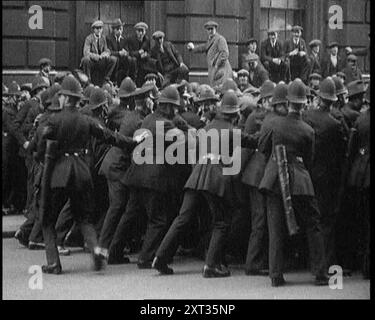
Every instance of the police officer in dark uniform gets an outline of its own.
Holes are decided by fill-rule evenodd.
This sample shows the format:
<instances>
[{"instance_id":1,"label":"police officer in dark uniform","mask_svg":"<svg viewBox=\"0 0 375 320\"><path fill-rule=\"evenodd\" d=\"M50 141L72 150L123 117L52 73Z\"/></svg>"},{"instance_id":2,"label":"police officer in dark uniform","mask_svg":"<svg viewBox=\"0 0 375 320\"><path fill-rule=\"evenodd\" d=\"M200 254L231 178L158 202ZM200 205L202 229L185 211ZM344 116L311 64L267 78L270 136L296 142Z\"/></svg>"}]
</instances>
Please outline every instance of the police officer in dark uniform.
<instances>
[{"instance_id":1,"label":"police officer in dark uniform","mask_svg":"<svg viewBox=\"0 0 375 320\"><path fill-rule=\"evenodd\" d=\"M236 202L235 181L238 175L225 175L223 171L225 167L224 163L228 164L228 157L234 156L235 148L242 146L234 143L234 124L238 117L239 108L237 97L233 90L228 90L224 95L216 118L205 127L205 131L214 130L219 134L215 137L211 137L207 144L207 150L200 150L199 160L184 187L185 191L184 198L179 214L165 236L157 252L152 266L163 274L172 274L173 270L167 265L175 253L182 236L186 231L203 199L208 203L209 209L213 217L213 228L210 242L206 257L206 263L203 270L203 277L226 277L231 274L225 265L225 241L230 227L232 211ZM225 154L224 150L217 150L215 146L221 146L222 132L228 136L229 154ZM248 147L256 146L256 139L249 136ZM237 141L241 144L241 140Z\"/></svg>"},{"instance_id":2,"label":"police officer in dark uniform","mask_svg":"<svg viewBox=\"0 0 375 320\"><path fill-rule=\"evenodd\" d=\"M303 120L311 126L315 132L315 155L311 171L311 175L314 187L316 197L322 217L321 221L324 235L326 256L328 266L336 264L335 255L335 236L337 220L335 209L341 175L341 166L344 159L345 149L345 134L341 124L330 115L330 109L333 103L337 100L335 84L332 78L328 77L321 82L319 92L320 102L317 109L307 111L303 115Z\"/></svg>"},{"instance_id":3,"label":"police officer in dark uniform","mask_svg":"<svg viewBox=\"0 0 375 320\"><path fill-rule=\"evenodd\" d=\"M103 266L103 257L100 253L100 249L97 245L95 230L89 220L93 203L92 194L93 186L89 167L83 158L84 150L91 135L115 144L120 145L136 144L134 140L109 131L96 121L78 112L78 103L82 96L82 90L78 80L68 75L62 83L59 100L64 109L49 120L43 133L43 140L48 139L56 140L57 144L55 163L52 171L50 184L51 192L48 202L49 208L42 218L43 235L46 245L47 265L42 266L42 272L57 274L61 273L61 265L56 244L56 236L55 225L59 212L66 202L66 198L70 198L71 211L80 228L88 246L92 250L95 270L100 270ZM137 137L136 141L140 142L144 137Z\"/></svg>"},{"instance_id":4,"label":"police officer in dark uniform","mask_svg":"<svg viewBox=\"0 0 375 320\"><path fill-rule=\"evenodd\" d=\"M306 228L310 250L312 270L316 277L315 281L316 285L327 285L326 268L322 230L320 224L320 214L314 196L314 190L309 171L312 165L314 142L314 130L301 119L301 110L307 101L305 84L299 79L295 79L288 87L289 112L287 116L278 118L267 132L263 132L260 137L258 149L269 159L262 179L259 188L266 192L267 216L269 235L269 272L272 282L272 286L280 286L286 284L283 275L283 254L286 232L286 223L278 173L278 167L274 152L276 146L280 144L285 146L287 154L290 182L290 190L294 210L300 219L298 223Z\"/></svg>"},{"instance_id":5,"label":"police officer in dark uniform","mask_svg":"<svg viewBox=\"0 0 375 320\"><path fill-rule=\"evenodd\" d=\"M252 228L249 240L247 255L245 266L245 271L247 275L268 275L268 270L266 270L267 254L267 250L265 247L267 244L267 224L266 201L264 195L260 192L258 188L264 173L267 161L264 154L260 152L256 149L246 166L242 175L242 182L249 187L249 197L251 217L251 226ZM278 117L284 116L288 113L287 104L287 86L284 82L280 82L273 90L271 103L272 107L272 111L267 111L259 131L262 132L270 130L270 125L272 129L272 121L277 121Z\"/></svg>"}]
</instances>

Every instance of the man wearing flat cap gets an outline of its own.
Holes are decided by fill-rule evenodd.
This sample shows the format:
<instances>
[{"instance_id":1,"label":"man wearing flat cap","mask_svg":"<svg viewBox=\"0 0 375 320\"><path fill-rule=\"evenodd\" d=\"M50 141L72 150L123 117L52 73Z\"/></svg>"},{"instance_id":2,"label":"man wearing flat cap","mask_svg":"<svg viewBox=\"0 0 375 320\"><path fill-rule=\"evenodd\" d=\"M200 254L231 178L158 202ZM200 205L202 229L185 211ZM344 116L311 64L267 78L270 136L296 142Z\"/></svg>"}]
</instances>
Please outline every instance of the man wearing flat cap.
<instances>
[{"instance_id":1,"label":"man wearing flat cap","mask_svg":"<svg viewBox=\"0 0 375 320\"><path fill-rule=\"evenodd\" d=\"M345 80L344 84L347 84L353 81L362 79L362 73L360 69L357 64L357 58L354 54L350 54L347 58L347 63L346 67L341 71L345 74Z\"/></svg>"},{"instance_id":2,"label":"man wearing flat cap","mask_svg":"<svg viewBox=\"0 0 375 320\"><path fill-rule=\"evenodd\" d=\"M39 77L37 76L41 77L50 87L53 83L52 78L50 74L51 69L52 65L52 61L50 59L46 58L41 58L38 63L40 70L38 74L35 76Z\"/></svg>"},{"instance_id":3,"label":"man wearing flat cap","mask_svg":"<svg viewBox=\"0 0 375 320\"><path fill-rule=\"evenodd\" d=\"M146 74L151 72L155 72L156 66L156 61L150 57L150 39L146 34L148 29L148 25L143 22L139 22L134 25L135 32L135 36L130 37L128 41L129 53L133 60L136 65L136 73L135 80L137 87L141 87L144 81L144 78Z\"/></svg>"},{"instance_id":4,"label":"man wearing flat cap","mask_svg":"<svg viewBox=\"0 0 375 320\"><path fill-rule=\"evenodd\" d=\"M232 68L229 61L229 51L226 39L221 35L217 31L218 24L214 21L209 21L203 26L207 30L208 36L208 40L205 44L199 45L195 47L193 43L189 42L186 49L191 50L195 53L206 53L206 57L208 66L208 73L209 83L212 87L219 86L224 83L225 79L232 78Z\"/></svg>"},{"instance_id":5,"label":"man wearing flat cap","mask_svg":"<svg viewBox=\"0 0 375 320\"><path fill-rule=\"evenodd\" d=\"M247 48L247 52L242 54L241 57L241 68L244 69L248 71L249 69L249 55L252 54L259 54L258 51L258 43L257 39L253 38L251 38L246 42Z\"/></svg>"},{"instance_id":6,"label":"man wearing flat cap","mask_svg":"<svg viewBox=\"0 0 375 320\"><path fill-rule=\"evenodd\" d=\"M344 66L343 60L341 56L337 53L339 53L339 46L337 42L330 42L328 46L329 52L326 56L322 64L322 73L323 78L325 78L329 76L332 76L338 72L341 71Z\"/></svg>"},{"instance_id":7,"label":"man wearing flat cap","mask_svg":"<svg viewBox=\"0 0 375 320\"><path fill-rule=\"evenodd\" d=\"M182 56L171 42L164 40L165 36L164 32L160 31L156 31L152 36L156 44L151 48L151 58L156 60L157 71L162 75L164 79L161 87L165 87L173 83L179 82L184 79L187 80L189 71L188 67L184 64Z\"/></svg>"},{"instance_id":8,"label":"man wearing flat cap","mask_svg":"<svg viewBox=\"0 0 375 320\"><path fill-rule=\"evenodd\" d=\"M289 62L290 76L290 80L292 81L297 78L300 78L307 85L310 68L309 64L309 60L307 56L307 47L305 41L301 36L302 34L303 28L299 26L293 26L291 32L292 30L292 38L285 41L284 46L284 51L286 57Z\"/></svg>"},{"instance_id":9,"label":"man wearing flat cap","mask_svg":"<svg viewBox=\"0 0 375 320\"><path fill-rule=\"evenodd\" d=\"M116 67L117 59L115 56L111 56L111 52L108 48L107 44L106 39L103 34L103 22L99 20L94 22L93 22L91 27L93 31L91 34L86 37L84 45L83 53L83 57L81 61L81 67L84 72L88 77L90 82L92 82L97 85L101 85L103 81L109 81ZM97 80L93 81L92 77L93 71L97 71L99 74Z\"/></svg>"},{"instance_id":10,"label":"man wearing flat cap","mask_svg":"<svg viewBox=\"0 0 375 320\"><path fill-rule=\"evenodd\" d=\"M315 40L310 41L309 46L311 51L309 56L310 64L310 74L316 73L321 74L322 70L321 71L320 55L320 51L321 41L317 39L313 39Z\"/></svg>"},{"instance_id":11,"label":"man wearing flat cap","mask_svg":"<svg viewBox=\"0 0 375 320\"><path fill-rule=\"evenodd\" d=\"M270 78L273 82L277 83L282 80L285 80L287 76L288 66L285 62L283 46L282 42L278 38L277 32L274 30L268 30L268 38L262 42L261 47L261 60L264 66L269 73Z\"/></svg>"},{"instance_id":12,"label":"man wearing flat cap","mask_svg":"<svg viewBox=\"0 0 375 320\"><path fill-rule=\"evenodd\" d=\"M269 75L267 70L260 64L259 60L259 56L255 54L253 54L249 56L249 68L250 66L249 73L249 81L250 85L256 88L260 88L266 80L269 80Z\"/></svg>"},{"instance_id":13,"label":"man wearing flat cap","mask_svg":"<svg viewBox=\"0 0 375 320\"><path fill-rule=\"evenodd\" d=\"M135 74L135 65L134 60L130 58L128 44L127 39L123 35L123 28L124 24L120 19L116 19L112 25L112 33L106 37L107 44L112 56L117 57L117 63L115 71L111 78L119 85L120 85L123 79L127 76L134 78Z\"/></svg>"}]
</instances>

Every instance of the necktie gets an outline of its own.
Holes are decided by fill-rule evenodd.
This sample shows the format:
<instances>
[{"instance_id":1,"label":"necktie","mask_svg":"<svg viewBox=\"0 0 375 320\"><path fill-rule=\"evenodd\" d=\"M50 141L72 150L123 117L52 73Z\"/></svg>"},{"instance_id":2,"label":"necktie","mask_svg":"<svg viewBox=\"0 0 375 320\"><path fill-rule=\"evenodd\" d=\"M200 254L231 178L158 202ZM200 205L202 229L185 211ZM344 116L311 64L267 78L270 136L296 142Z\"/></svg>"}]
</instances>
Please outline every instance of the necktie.
<instances>
[{"instance_id":1,"label":"necktie","mask_svg":"<svg viewBox=\"0 0 375 320\"><path fill-rule=\"evenodd\" d=\"M97 46L98 54L101 54L100 49L99 42L99 38L97 38Z\"/></svg>"}]
</instances>

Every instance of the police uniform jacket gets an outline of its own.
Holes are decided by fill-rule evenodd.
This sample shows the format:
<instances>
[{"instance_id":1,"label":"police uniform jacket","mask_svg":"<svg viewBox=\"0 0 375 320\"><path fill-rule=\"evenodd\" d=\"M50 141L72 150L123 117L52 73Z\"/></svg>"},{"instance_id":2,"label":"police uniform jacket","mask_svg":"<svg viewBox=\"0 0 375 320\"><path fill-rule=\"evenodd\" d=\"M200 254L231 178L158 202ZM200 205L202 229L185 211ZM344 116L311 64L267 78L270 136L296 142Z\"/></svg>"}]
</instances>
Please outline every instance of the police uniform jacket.
<instances>
[{"instance_id":1,"label":"police uniform jacket","mask_svg":"<svg viewBox=\"0 0 375 320\"><path fill-rule=\"evenodd\" d=\"M364 189L370 187L370 124L370 110L368 110L361 114L357 120L354 126L357 130L354 141L352 152L352 158L354 158L352 163L348 181L348 186Z\"/></svg>"},{"instance_id":2,"label":"police uniform jacket","mask_svg":"<svg viewBox=\"0 0 375 320\"><path fill-rule=\"evenodd\" d=\"M99 174L103 175L109 180L122 180L125 175L126 171L130 165L131 161L132 148L130 147L125 149L114 146L110 148L110 149L106 155L100 167ZM119 129L119 133L125 136L132 137L135 131L140 128L144 117L138 110L132 111L128 110L124 112L124 117L121 124Z\"/></svg>"},{"instance_id":3,"label":"police uniform jacket","mask_svg":"<svg viewBox=\"0 0 375 320\"><path fill-rule=\"evenodd\" d=\"M49 139L57 141L57 151L56 160L51 179L51 188L64 188L68 186L84 191L88 188L92 188L92 180L89 167L84 158L85 149L89 141L91 136L99 138L116 145L123 146L134 143L132 139L112 132L106 129L93 119L80 113L76 107L67 107L53 117L50 117L43 133L43 139Z\"/></svg>"},{"instance_id":4,"label":"police uniform jacket","mask_svg":"<svg viewBox=\"0 0 375 320\"><path fill-rule=\"evenodd\" d=\"M144 118L141 129L146 129L150 131L152 135L153 144L151 152L153 156L153 160L151 164L144 163L142 164L138 164L134 162L134 157L137 157L142 154L140 148L136 148L133 152L132 163L121 181L128 187L145 188L161 193L174 192L182 190L185 180L180 177L179 170L181 165L175 164L172 165L167 163L165 159L165 152L169 145L172 144L172 141L166 141L165 138L166 133L173 134L181 138L184 133L174 125L173 121L163 112L157 109L154 113L150 114ZM156 141L157 137L156 128L156 122L163 123L164 125L164 132L162 137L160 133L158 133L158 139L160 138L164 146L164 151L157 148ZM157 157L161 161L165 162L161 164L156 163Z\"/></svg>"},{"instance_id":5,"label":"police uniform jacket","mask_svg":"<svg viewBox=\"0 0 375 320\"><path fill-rule=\"evenodd\" d=\"M360 114L360 112L355 110L354 108L355 108L351 102L348 102L341 110L342 113L345 121L349 129L353 127L355 123Z\"/></svg>"},{"instance_id":6,"label":"police uniform jacket","mask_svg":"<svg viewBox=\"0 0 375 320\"><path fill-rule=\"evenodd\" d=\"M229 122L221 118L218 114L214 120L204 127L204 130L208 131L212 129L218 131L218 136L211 138L210 136L207 140L207 153L202 152L205 150L199 150L199 161L194 167L192 172L188 180L185 185L185 189L189 189L208 192L216 196L223 198L227 201L233 203L239 201L239 193L238 193L240 182L240 173L233 175L223 175L223 169L226 165L222 162L220 157L228 156L228 154L222 154L221 146L222 134L222 130L229 130L229 156L237 157L242 150L233 150L233 130L235 127ZM255 147L257 140L248 136L249 139L246 143L248 147ZM213 146L219 146L219 150L214 150ZM228 133L224 132L223 136L228 137ZM206 159L206 163L203 163L204 158ZM243 145L242 140L240 145Z\"/></svg>"},{"instance_id":7,"label":"police uniform jacket","mask_svg":"<svg viewBox=\"0 0 375 320\"><path fill-rule=\"evenodd\" d=\"M252 154L251 154L242 174L242 183L254 187L258 188L261 181L263 177L265 168L267 163L267 160L264 153L260 152L256 148ZM276 113L272 111L265 114L262 126L258 129L261 133L270 130L270 125L272 125L272 120L280 116L276 114ZM253 133L253 130L246 131L245 128L245 132L250 134Z\"/></svg>"},{"instance_id":8,"label":"police uniform jacket","mask_svg":"<svg viewBox=\"0 0 375 320\"><path fill-rule=\"evenodd\" d=\"M285 117L280 117L270 125L270 129L263 131L259 139L259 144L258 148L260 152L264 153L268 161L266 166L264 175L259 186L260 190L272 192L280 194L280 184L278 174L278 166L274 152L275 146L280 144L285 145L287 154L291 195L314 196L314 190L312 181L308 170L311 168L314 151L314 130L306 123L301 119L301 115L295 112L291 112Z\"/></svg>"},{"instance_id":9,"label":"police uniform jacket","mask_svg":"<svg viewBox=\"0 0 375 320\"><path fill-rule=\"evenodd\" d=\"M337 188L340 181L341 174L340 169L344 160L345 148L345 136L341 123L331 116L329 110L315 109L304 112L303 117L304 121L310 125L315 130L315 151L313 163L311 170L311 174L314 184L329 186L333 188Z\"/></svg>"}]
</instances>

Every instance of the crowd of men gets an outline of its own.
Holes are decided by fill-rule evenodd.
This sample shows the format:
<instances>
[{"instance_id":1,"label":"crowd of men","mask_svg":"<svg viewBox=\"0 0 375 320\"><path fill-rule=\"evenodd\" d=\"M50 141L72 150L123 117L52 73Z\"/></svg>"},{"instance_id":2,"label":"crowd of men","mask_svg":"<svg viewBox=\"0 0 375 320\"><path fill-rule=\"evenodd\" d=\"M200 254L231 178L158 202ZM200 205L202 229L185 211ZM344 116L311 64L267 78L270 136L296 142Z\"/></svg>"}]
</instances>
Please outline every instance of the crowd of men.
<instances>
[{"instance_id":1,"label":"crowd of men","mask_svg":"<svg viewBox=\"0 0 375 320\"><path fill-rule=\"evenodd\" d=\"M370 162L370 84L364 82L352 52L346 57L347 67L343 69L337 54L338 44L331 43L329 60L319 61L320 40L310 41L311 55L301 37L302 28L297 26L292 29L293 38L282 45L275 31L268 32L269 38L262 43L259 58L256 38L248 41L249 52L242 56L242 69L235 73L229 63L229 51L224 37L217 33L218 24L212 20L204 24L208 34L208 43L199 46L189 43L188 50L207 54L209 84L188 83L188 69L181 56L162 31L153 33L154 45L151 49L145 22L135 24L136 37L122 37L123 23L118 18L112 26L113 34L105 38L102 33L103 23L96 20L92 25L93 33L86 37L81 69L50 76L52 62L47 58L40 59L40 72L29 85L13 82L7 87L3 84L2 122L3 144L3 214L22 210L27 219L14 236L25 248L46 250L47 264L42 267L43 272L57 274L62 272L60 255L70 255L69 246L81 246L91 251L95 270L103 269L105 265L130 263L128 253L138 253L137 267L141 269L155 268L162 274L174 274L170 264L176 254L197 256L205 260L203 277L230 277L229 264L244 263L246 275L269 275L273 286L285 285L284 270L310 266L317 285L328 285L328 266L341 265L348 277L352 271L361 270L365 278L369 278L370 233L369 212ZM166 134L175 136L189 157L200 144L188 144L191 140L200 142L202 131L216 130L219 134L209 137L206 151L193 153L196 161L171 164L165 161L140 164L133 160L140 152L138 146L149 138L156 144L161 135L165 150L175 142L164 138ZM234 175L226 175L222 172L236 156L241 160L241 171ZM241 132L240 146L227 153L224 144L234 146L236 128ZM162 133L158 128L158 123L164 124ZM157 149L150 150L157 159Z\"/></svg>"}]
</instances>

